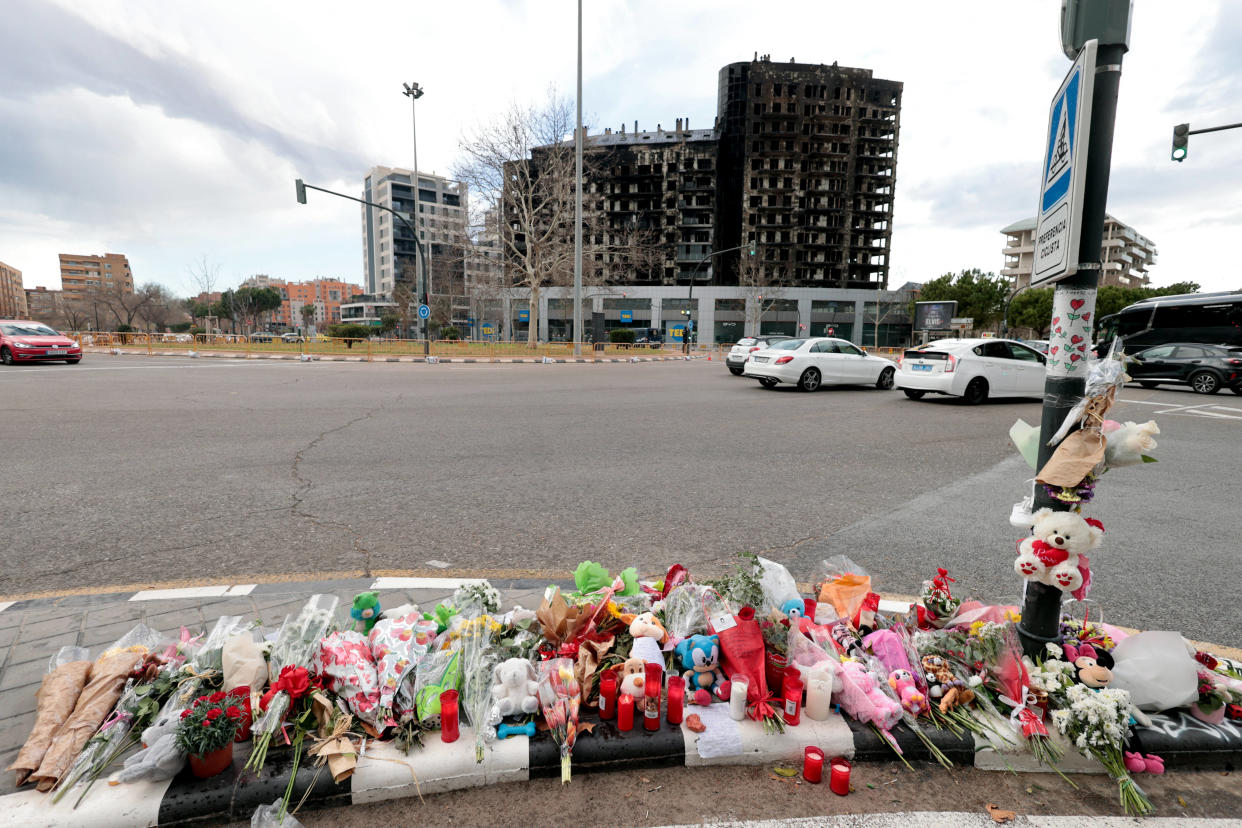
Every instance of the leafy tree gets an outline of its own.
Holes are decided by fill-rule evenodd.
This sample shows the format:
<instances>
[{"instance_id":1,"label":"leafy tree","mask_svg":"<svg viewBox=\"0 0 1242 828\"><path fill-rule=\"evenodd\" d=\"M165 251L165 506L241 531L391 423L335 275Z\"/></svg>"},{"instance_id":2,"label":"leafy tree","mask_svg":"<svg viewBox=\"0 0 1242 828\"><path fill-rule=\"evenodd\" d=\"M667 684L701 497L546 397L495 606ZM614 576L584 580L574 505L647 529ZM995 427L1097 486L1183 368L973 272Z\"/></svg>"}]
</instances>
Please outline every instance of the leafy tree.
<instances>
[{"instance_id":1,"label":"leafy tree","mask_svg":"<svg viewBox=\"0 0 1242 828\"><path fill-rule=\"evenodd\" d=\"M924 284L917 294L917 301L957 301L957 316L973 318L975 330L988 329L1001 318L1004 302L1010 292L1010 284L1008 280L993 273L971 268L955 274L947 273ZM909 313L913 319L913 302Z\"/></svg>"},{"instance_id":2,"label":"leafy tree","mask_svg":"<svg viewBox=\"0 0 1242 828\"><path fill-rule=\"evenodd\" d=\"M460 331L455 325L447 325L440 329L440 337L445 340L460 340Z\"/></svg>"},{"instance_id":3,"label":"leafy tree","mask_svg":"<svg viewBox=\"0 0 1242 828\"><path fill-rule=\"evenodd\" d=\"M635 334L633 330L628 328L614 328L609 330L609 341L613 343L624 343L633 344L635 341Z\"/></svg>"},{"instance_id":4,"label":"leafy tree","mask_svg":"<svg viewBox=\"0 0 1242 828\"><path fill-rule=\"evenodd\" d=\"M260 317L267 313L280 307L283 301L278 290L268 287L252 287L247 286L238 288L235 292L235 300L242 315L250 317L252 327L258 327Z\"/></svg>"},{"instance_id":5,"label":"leafy tree","mask_svg":"<svg viewBox=\"0 0 1242 828\"><path fill-rule=\"evenodd\" d=\"M1036 338L1042 339L1046 336L1051 326L1051 321L1054 289L1050 287L1023 290L1010 301L1009 320L1012 326L1030 328L1037 334Z\"/></svg>"},{"instance_id":6,"label":"leafy tree","mask_svg":"<svg viewBox=\"0 0 1242 828\"><path fill-rule=\"evenodd\" d=\"M308 303L303 305L300 311L303 323L304 331L308 331L315 318L316 311L316 307L313 303Z\"/></svg>"},{"instance_id":7,"label":"leafy tree","mask_svg":"<svg viewBox=\"0 0 1242 828\"><path fill-rule=\"evenodd\" d=\"M385 310L381 315L381 320L379 329L381 334L386 336L395 331L399 324L399 320L396 314L390 310Z\"/></svg>"},{"instance_id":8,"label":"leafy tree","mask_svg":"<svg viewBox=\"0 0 1242 828\"><path fill-rule=\"evenodd\" d=\"M363 325L351 323L342 323L340 324L333 324L328 326L328 334L330 337L343 339L348 347L352 349L352 345L356 342L365 340L371 334L371 329Z\"/></svg>"}]
</instances>

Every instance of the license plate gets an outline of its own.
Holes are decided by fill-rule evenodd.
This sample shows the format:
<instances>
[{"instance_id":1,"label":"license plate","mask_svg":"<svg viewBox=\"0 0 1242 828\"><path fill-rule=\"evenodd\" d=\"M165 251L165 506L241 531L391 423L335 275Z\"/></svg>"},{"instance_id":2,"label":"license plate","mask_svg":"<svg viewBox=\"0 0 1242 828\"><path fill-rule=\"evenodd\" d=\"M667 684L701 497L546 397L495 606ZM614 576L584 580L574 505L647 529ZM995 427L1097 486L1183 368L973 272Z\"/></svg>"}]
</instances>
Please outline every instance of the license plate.
<instances>
[{"instance_id":1,"label":"license plate","mask_svg":"<svg viewBox=\"0 0 1242 828\"><path fill-rule=\"evenodd\" d=\"M933 366L927 365L915 364L911 366L913 371L931 371Z\"/></svg>"},{"instance_id":2,"label":"license plate","mask_svg":"<svg viewBox=\"0 0 1242 828\"><path fill-rule=\"evenodd\" d=\"M49 348L46 352L47 355L67 355L67 349Z\"/></svg>"},{"instance_id":3,"label":"license plate","mask_svg":"<svg viewBox=\"0 0 1242 828\"><path fill-rule=\"evenodd\" d=\"M764 363L768 362L768 357L752 357L753 361L757 363Z\"/></svg>"}]
</instances>

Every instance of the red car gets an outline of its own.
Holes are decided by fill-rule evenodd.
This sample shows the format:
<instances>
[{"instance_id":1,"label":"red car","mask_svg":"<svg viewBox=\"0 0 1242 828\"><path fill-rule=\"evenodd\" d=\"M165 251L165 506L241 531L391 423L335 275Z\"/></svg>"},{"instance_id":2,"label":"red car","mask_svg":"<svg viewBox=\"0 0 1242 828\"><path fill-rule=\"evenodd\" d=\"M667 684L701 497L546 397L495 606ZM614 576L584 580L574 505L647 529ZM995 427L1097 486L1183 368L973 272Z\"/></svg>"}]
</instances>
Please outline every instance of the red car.
<instances>
[{"instance_id":1,"label":"red car","mask_svg":"<svg viewBox=\"0 0 1242 828\"><path fill-rule=\"evenodd\" d=\"M80 344L41 323L33 321L0 319L0 362L8 366L18 362L56 360L63 360L69 364L77 364L83 358Z\"/></svg>"}]
</instances>

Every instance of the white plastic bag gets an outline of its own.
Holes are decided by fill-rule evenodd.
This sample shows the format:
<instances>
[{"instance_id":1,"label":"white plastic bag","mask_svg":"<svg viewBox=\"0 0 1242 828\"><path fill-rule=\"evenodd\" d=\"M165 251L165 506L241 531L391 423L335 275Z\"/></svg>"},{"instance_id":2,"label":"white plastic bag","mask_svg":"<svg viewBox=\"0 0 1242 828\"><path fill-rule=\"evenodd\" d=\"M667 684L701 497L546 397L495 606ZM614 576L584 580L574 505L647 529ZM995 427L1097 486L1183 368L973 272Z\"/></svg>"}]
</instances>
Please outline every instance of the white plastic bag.
<instances>
[{"instance_id":1,"label":"white plastic bag","mask_svg":"<svg viewBox=\"0 0 1242 828\"><path fill-rule=\"evenodd\" d=\"M1169 631L1146 631L1129 636L1115 646L1112 654L1115 662L1111 686L1129 691L1132 703L1141 710L1155 712L1188 705L1198 699L1197 663L1189 653L1181 634Z\"/></svg>"},{"instance_id":2,"label":"white plastic bag","mask_svg":"<svg viewBox=\"0 0 1242 828\"><path fill-rule=\"evenodd\" d=\"M280 815L282 808L282 801L278 799L271 804L258 806L252 816L251 823L251 828L304 828L302 823L290 814L286 813L282 819Z\"/></svg>"},{"instance_id":3,"label":"white plastic bag","mask_svg":"<svg viewBox=\"0 0 1242 828\"><path fill-rule=\"evenodd\" d=\"M758 561L762 571L760 579L760 584L767 607L761 609L774 608L780 613L784 604L791 599L802 601L795 580L783 565L759 556Z\"/></svg>"}]
</instances>

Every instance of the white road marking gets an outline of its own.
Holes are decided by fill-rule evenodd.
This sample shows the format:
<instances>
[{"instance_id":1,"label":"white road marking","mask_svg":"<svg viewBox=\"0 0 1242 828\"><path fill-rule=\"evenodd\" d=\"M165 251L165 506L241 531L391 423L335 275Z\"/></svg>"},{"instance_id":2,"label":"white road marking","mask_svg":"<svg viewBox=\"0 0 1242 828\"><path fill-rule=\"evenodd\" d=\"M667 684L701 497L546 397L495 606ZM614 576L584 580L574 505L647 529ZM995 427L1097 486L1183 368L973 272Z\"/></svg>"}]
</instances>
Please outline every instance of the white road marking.
<instances>
[{"instance_id":1,"label":"white road marking","mask_svg":"<svg viewBox=\"0 0 1242 828\"><path fill-rule=\"evenodd\" d=\"M1158 401L1124 399L1117 402L1123 403L1154 406L1163 409L1152 413L1156 415L1175 414L1193 416L1203 416L1227 419L1242 419L1242 408L1209 403L1179 405ZM1232 413L1224 414L1206 409L1218 409Z\"/></svg>"},{"instance_id":2,"label":"white road marking","mask_svg":"<svg viewBox=\"0 0 1242 828\"><path fill-rule=\"evenodd\" d=\"M16 602L10 601L6 602L0 602L0 613L12 606Z\"/></svg>"},{"instance_id":3,"label":"white road marking","mask_svg":"<svg viewBox=\"0 0 1242 828\"><path fill-rule=\"evenodd\" d=\"M434 578L399 577L379 577L370 586L370 590L421 589L454 589L467 585L485 583L484 579Z\"/></svg>"},{"instance_id":4,"label":"white road marking","mask_svg":"<svg viewBox=\"0 0 1242 828\"><path fill-rule=\"evenodd\" d=\"M444 569L448 568L451 565L447 562L439 560L430 560L426 561L427 565L435 568Z\"/></svg>"},{"instance_id":5,"label":"white road marking","mask_svg":"<svg viewBox=\"0 0 1242 828\"><path fill-rule=\"evenodd\" d=\"M250 594L257 585L252 583L243 585L222 585L141 591L130 597L129 601L166 600L173 599L242 596Z\"/></svg>"}]
</instances>

